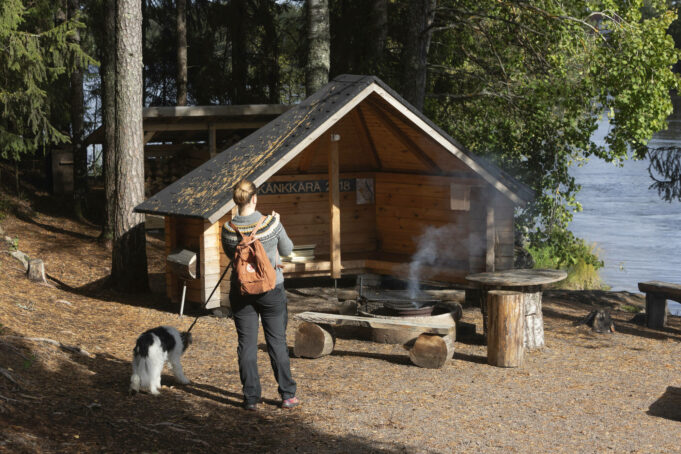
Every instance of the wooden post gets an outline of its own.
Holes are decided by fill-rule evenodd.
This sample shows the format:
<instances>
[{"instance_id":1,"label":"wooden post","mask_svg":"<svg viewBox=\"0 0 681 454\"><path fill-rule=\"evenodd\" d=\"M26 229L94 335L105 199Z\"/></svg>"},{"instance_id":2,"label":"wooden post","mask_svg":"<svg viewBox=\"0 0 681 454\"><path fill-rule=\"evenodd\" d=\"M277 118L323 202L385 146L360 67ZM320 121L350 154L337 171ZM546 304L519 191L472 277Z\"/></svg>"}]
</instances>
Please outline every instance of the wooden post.
<instances>
[{"instance_id":1,"label":"wooden post","mask_svg":"<svg viewBox=\"0 0 681 454\"><path fill-rule=\"evenodd\" d=\"M330 218L330 248L331 278L336 279L341 278L341 257L340 208L339 173L339 147L340 135L336 134L331 134L331 142L329 152L329 196Z\"/></svg>"},{"instance_id":2,"label":"wooden post","mask_svg":"<svg viewBox=\"0 0 681 454\"><path fill-rule=\"evenodd\" d=\"M209 124L209 135L208 139L209 147L209 153L211 158L215 156L216 154L216 126L214 123L210 123L212 124Z\"/></svg>"},{"instance_id":3,"label":"wooden post","mask_svg":"<svg viewBox=\"0 0 681 454\"><path fill-rule=\"evenodd\" d=\"M317 324L308 322L301 322L296 331L294 349L294 354L296 357L317 358L330 354L333 350L335 341L333 334L328 327L323 327Z\"/></svg>"},{"instance_id":4,"label":"wooden post","mask_svg":"<svg viewBox=\"0 0 681 454\"><path fill-rule=\"evenodd\" d=\"M165 241L166 247L165 252L166 258L177 245L177 230L176 226L177 218L172 216L165 216ZM167 295L172 302L179 302L179 297L178 280L176 275L171 271L169 266L166 262L166 285Z\"/></svg>"},{"instance_id":5,"label":"wooden post","mask_svg":"<svg viewBox=\"0 0 681 454\"><path fill-rule=\"evenodd\" d=\"M667 301L664 295L648 292L646 295L646 324L648 328L659 330L663 329L665 325L667 316Z\"/></svg>"},{"instance_id":6,"label":"wooden post","mask_svg":"<svg viewBox=\"0 0 681 454\"><path fill-rule=\"evenodd\" d=\"M486 210L486 257L485 261L486 265L485 268L486 272L494 272L495 270L495 214L494 210L493 197L489 196L487 201Z\"/></svg>"},{"instance_id":7,"label":"wooden post","mask_svg":"<svg viewBox=\"0 0 681 454\"><path fill-rule=\"evenodd\" d=\"M488 364L501 367L517 367L522 364L524 353L524 302L522 293L502 290L490 290L487 301L488 307Z\"/></svg>"}]
</instances>

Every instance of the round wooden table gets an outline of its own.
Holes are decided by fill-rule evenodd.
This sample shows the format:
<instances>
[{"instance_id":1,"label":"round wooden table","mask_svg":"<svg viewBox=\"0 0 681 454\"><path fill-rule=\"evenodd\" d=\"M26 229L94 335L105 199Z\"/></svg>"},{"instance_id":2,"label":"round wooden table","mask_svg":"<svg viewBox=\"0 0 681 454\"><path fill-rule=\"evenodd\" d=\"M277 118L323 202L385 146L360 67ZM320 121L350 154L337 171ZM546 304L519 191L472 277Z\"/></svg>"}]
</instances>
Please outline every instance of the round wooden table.
<instances>
[{"instance_id":1,"label":"round wooden table","mask_svg":"<svg viewBox=\"0 0 681 454\"><path fill-rule=\"evenodd\" d=\"M542 286L561 281L567 277L567 272L562 270L546 269L515 269L503 271L478 273L466 276L466 280L477 283L479 287L479 301L483 317L484 332L487 328L487 291L492 290L509 290L519 292L523 294L525 313L524 344L526 349L536 349L544 346L544 333L542 313Z\"/></svg>"}]
</instances>

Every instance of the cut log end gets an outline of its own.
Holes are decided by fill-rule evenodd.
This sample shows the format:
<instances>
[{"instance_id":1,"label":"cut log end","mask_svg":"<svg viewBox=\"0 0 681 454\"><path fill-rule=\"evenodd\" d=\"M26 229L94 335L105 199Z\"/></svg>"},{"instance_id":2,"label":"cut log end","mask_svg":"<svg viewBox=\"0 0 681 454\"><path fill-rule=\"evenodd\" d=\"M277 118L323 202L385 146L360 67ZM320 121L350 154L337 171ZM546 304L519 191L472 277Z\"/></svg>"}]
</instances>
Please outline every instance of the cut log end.
<instances>
[{"instance_id":1,"label":"cut log end","mask_svg":"<svg viewBox=\"0 0 681 454\"><path fill-rule=\"evenodd\" d=\"M322 326L308 322L301 322L296 331L294 349L294 355L298 357L311 358L318 358L329 354L333 351L335 340L329 328L323 328Z\"/></svg>"},{"instance_id":2,"label":"cut log end","mask_svg":"<svg viewBox=\"0 0 681 454\"><path fill-rule=\"evenodd\" d=\"M39 259L31 259L28 264L27 275L30 281L38 282L47 283L45 275L45 270L43 261Z\"/></svg>"},{"instance_id":3,"label":"cut log end","mask_svg":"<svg viewBox=\"0 0 681 454\"><path fill-rule=\"evenodd\" d=\"M454 346L453 335L442 336L424 333L419 335L409 353L412 363L420 367L436 369L442 368L448 359L452 358L454 353Z\"/></svg>"}]
</instances>

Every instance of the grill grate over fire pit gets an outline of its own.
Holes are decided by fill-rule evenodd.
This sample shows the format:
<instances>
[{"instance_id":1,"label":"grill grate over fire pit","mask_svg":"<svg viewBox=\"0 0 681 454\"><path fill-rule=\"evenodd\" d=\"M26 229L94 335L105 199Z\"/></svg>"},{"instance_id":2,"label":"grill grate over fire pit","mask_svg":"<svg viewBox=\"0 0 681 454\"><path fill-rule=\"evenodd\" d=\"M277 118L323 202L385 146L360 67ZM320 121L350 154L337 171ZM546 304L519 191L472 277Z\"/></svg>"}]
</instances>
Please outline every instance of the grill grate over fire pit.
<instances>
[{"instance_id":1,"label":"grill grate over fire pit","mask_svg":"<svg viewBox=\"0 0 681 454\"><path fill-rule=\"evenodd\" d=\"M360 279L358 301L359 305L358 315L366 317L387 318L410 317L417 321L430 322L455 325L456 321L461 318L461 310L459 305L458 310L451 304L441 299L427 293L421 293L414 298L408 291L404 290L381 289L374 287L366 289ZM403 344L418 337L424 331L420 329L392 328L371 328L366 335L368 339L376 342L392 344Z\"/></svg>"},{"instance_id":2,"label":"grill grate over fire pit","mask_svg":"<svg viewBox=\"0 0 681 454\"><path fill-rule=\"evenodd\" d=\"M436 304L440 300L416 300L407 299L403 300L384 301L383 306L394 315L403 317L416 316L424 316L431 315Z\"/></svg>"},{"instance_id":3,"label":"grill grate over fire pit","mask_svg":"<svg viewBox=\"0 0 681 454\"><path fill-rule=\"evenodd\" d=\"M365 312L374 312L378 309L384 309L387 315L403 317L430 316L436 306L441 300L427 297L421 297L411 298L405 291L383 290L374 289L366 294L360 290L360 300L363 304Z\"/></svg>"}]
</instances>

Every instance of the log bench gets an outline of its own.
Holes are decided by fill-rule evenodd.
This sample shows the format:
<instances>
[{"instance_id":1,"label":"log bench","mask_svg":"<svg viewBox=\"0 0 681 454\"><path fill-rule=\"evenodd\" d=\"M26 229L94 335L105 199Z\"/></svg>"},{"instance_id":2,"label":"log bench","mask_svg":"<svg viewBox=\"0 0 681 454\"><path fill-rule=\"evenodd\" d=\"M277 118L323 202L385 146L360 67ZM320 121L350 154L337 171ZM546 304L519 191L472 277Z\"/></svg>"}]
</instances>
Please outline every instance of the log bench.
<instances>
[{"instance_id":1,"label":"log bench","mask_svg":"<svg viewBox=\"0 0 681 454\"><path fill-rule=\"evenodd\" d=\"M657 281L651 281L647 282L642 282L638 283L639 291L646 293L646 327L659 330L663 328L666 322L667 314L667 300L670 299L674 301L681 302L681 285Z\"/></svg>"},{"instance_id":2,"label":"log bench","mask_svg":"<svg viewBox=\"0 0 681 454\"><path fill-rule=\"evenodd\" d=\"M441 368L447 360L453 357L455 336L455 327L451 325L434 323L411 321L407 318L403 319L392 319L310 312L303 312L294 316L295 319L302 321L296 332L294 347L294 355L298 357L317 358L330 354L335 346L334 326L355 326L385 329L395 328L418 329L422 332L409 347L409 355L412 362L418 366L428 368Z\"/></svg>"}]
</instances>

